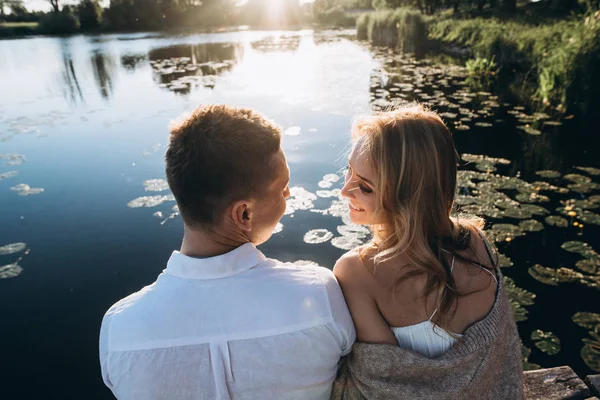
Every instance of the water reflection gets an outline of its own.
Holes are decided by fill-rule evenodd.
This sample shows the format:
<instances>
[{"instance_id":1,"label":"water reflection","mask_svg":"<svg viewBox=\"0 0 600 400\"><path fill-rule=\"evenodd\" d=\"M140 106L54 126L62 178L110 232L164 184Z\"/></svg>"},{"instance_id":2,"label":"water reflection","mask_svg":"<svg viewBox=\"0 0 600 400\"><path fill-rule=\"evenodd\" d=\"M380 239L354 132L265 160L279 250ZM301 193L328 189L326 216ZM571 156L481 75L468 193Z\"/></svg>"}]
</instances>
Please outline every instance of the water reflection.
<instances>
[{"instance_id":1,"label":"water reflection","mask_svg":"<svg viewBox=\"0 0 600 400\"><path fill-rule=\"evenodd\" d=\"M301 36L284 36L278 35L274 36L268 37L262 40L258 41L252 43L252 48L257 51L265 53L271 52L294 51L298 49L301 41Z\"/></svg>"},{"instance_id":2,"label":"water reflection","mask_svg":"<svg viewBox=\"0 0 600 400\"><path fill-rule=\"evenodd\" d=\"M109 56L103 53L98 52L92 55L91 60L92 68L94 76L99 92L104 99L109 99L113 89L113 80L112 76L114 75L115 65L114 60Z\"/></svg>"},{"instance_id":3,"label":"water reflection","mask_svg":"<svg viewBox=\"0 0 600 400\"><path fill-rule=\"evenodd\" d=\"M216 76L232 69L234 65L242 61L244 56L244 48L242 44L207 43L206 44L179 45L151 50L148 57L152 67L154 79L160 86L176 93L188 94L193 88L200 86L211 89L215 88Z\"/></svg>"},{"instance_id":4,"label":"water reflection","mask_svg":"<svg viewBox=\"0 0 600 400\"><path fill-rule=\"evenodd\" d=\"M141 66L146 64L147 60L147 56L143 54L125 54L121 56L120 61L121 65L126 71L130 72L134 71Z\"/></svg>"},{"instance_id":5,"label":"water reflection","mask_svg":"<svg viewBox=\"0 0 600 400\"><path fill-rule=\"evenodd\" d=\"M59 88L67 101L72 104L76 104L84 102L84 98L74 65L70 47L70 41L66 40L62 40L60 44L62 67L58 80L59 80Z\"/></svg>"}]
</instances>

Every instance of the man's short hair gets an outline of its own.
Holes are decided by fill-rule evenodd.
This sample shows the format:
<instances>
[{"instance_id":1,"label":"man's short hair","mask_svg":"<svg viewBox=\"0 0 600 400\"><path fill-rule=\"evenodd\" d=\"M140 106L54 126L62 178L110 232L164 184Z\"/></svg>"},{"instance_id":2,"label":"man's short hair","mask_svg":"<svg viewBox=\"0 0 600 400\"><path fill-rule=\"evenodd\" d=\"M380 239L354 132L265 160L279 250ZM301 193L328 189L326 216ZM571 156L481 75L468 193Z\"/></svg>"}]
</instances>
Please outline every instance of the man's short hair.
<instances>
[{"instance_id":1,"label":"man's short hair","mask_svg":"<svg viewBox=\"0 0 600 400\"><path fill-rule=\"evenodd\" d=\"M199 106L191 115L183 117L171 124L169 148L166 153L166 176L171 190L178 204L182 216L186 224L193 226L211 225L219 222L223 212L234 201L259 196L276 177L276 172L270 161L280 148L281 136L281 128L251 109L230 107L223 105Z\"/></svg>"}]
</instances>

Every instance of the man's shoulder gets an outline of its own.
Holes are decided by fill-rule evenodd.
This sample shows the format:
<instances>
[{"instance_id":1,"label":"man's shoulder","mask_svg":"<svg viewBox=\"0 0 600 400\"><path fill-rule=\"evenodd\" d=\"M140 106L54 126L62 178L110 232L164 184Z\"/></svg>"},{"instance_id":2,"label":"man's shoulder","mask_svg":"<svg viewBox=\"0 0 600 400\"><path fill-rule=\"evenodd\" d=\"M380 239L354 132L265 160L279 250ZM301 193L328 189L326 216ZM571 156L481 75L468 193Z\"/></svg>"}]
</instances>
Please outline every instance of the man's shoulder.
<instances>
[{"instance_id":1,"label":"man's shoulder","mask_svg":"<svg viewBox=\"0 0 600 400\"><path fill-rule=\"evenodd\" d=\"M133 308L137 305L143 302L143 299L151 292L153 287L156 283L156 282L143 288L138 291L131 294L123 298L115 303L109 308L105 314L104 319L109 319L116 315L121 314L127 310Z\"/></svg>"},{"instance_id":2,"label":"man's shoulder","mask_svg":"<svg viewBox=\"0 0 600 400\"><path fill-rule=\"evenodd\" d=\"M333 272L329 269L313 261L306 260L302 260L290 262L285 262L274 259L267 259L265 262L265 266L271 267L274 274L293 279L299 283L297 284L304 284L312 281L315 279L321 280L323 283L327 283L331 281L336 281Z\"/></svg>"}]
</instances>

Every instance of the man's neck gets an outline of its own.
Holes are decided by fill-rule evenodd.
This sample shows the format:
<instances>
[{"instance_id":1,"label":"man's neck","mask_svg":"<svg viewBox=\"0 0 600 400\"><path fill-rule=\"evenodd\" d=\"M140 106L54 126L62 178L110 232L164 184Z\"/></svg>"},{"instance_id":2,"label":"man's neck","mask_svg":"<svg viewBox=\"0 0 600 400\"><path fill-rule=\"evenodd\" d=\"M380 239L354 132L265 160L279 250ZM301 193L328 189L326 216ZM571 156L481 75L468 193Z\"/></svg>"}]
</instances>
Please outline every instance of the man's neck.
<instances>
[{"instance_id":1,"label":"man's neck","mask_svg":"<svg viewBox=\"0 0 600 400\"><path fill-rule=\"evenodd\" d=\"M248 238L241 234L223 233L216 229L190 229L186 226L183 241L181 246L180 253L190 257L205 258L221 255L229 252L244 244L249 242Z\"/></svg>"}]
</instances>

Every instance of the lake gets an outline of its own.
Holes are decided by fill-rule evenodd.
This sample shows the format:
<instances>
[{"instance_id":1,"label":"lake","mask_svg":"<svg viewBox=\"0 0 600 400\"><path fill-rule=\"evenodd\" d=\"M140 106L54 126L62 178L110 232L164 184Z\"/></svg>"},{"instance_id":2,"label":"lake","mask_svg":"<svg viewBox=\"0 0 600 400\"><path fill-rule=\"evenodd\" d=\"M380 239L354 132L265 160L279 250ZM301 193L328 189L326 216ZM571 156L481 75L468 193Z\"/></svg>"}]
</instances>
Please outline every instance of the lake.
<instances>
[{"instance_id":1,"label":"lake","mask_svg":"<svg viewBox=\"0 0 600 400\"><path fill-rule=\"evenodd\" d=\"M2 358L0 369L3 398L112 399L101 380L97 354L97 338L103 313L117 300L153 282L182 238L182 222L163 182L169 120L201 104L218 103L255 108L284 127L283 145L291 170L292 197L276 234L260 248L266 255L286 261L306 260L331 268L340 254L368 239L364 228L348 224L345 205L338 197L346 161L352 117L415 99L439 111L454 133L457 147L463 158L458 199L459 211L485 216L487 232L496 240L529 367L570 365L581 375L600 371L600 135L571 116L536 113L513 102L502 87L491 90L467 77L465 69L437 54L418 59L353 41L354 31L310 31L276 32L243 31L192 35L122 34L0 41L0 299Z\"/></svg>"}]
</instances>

